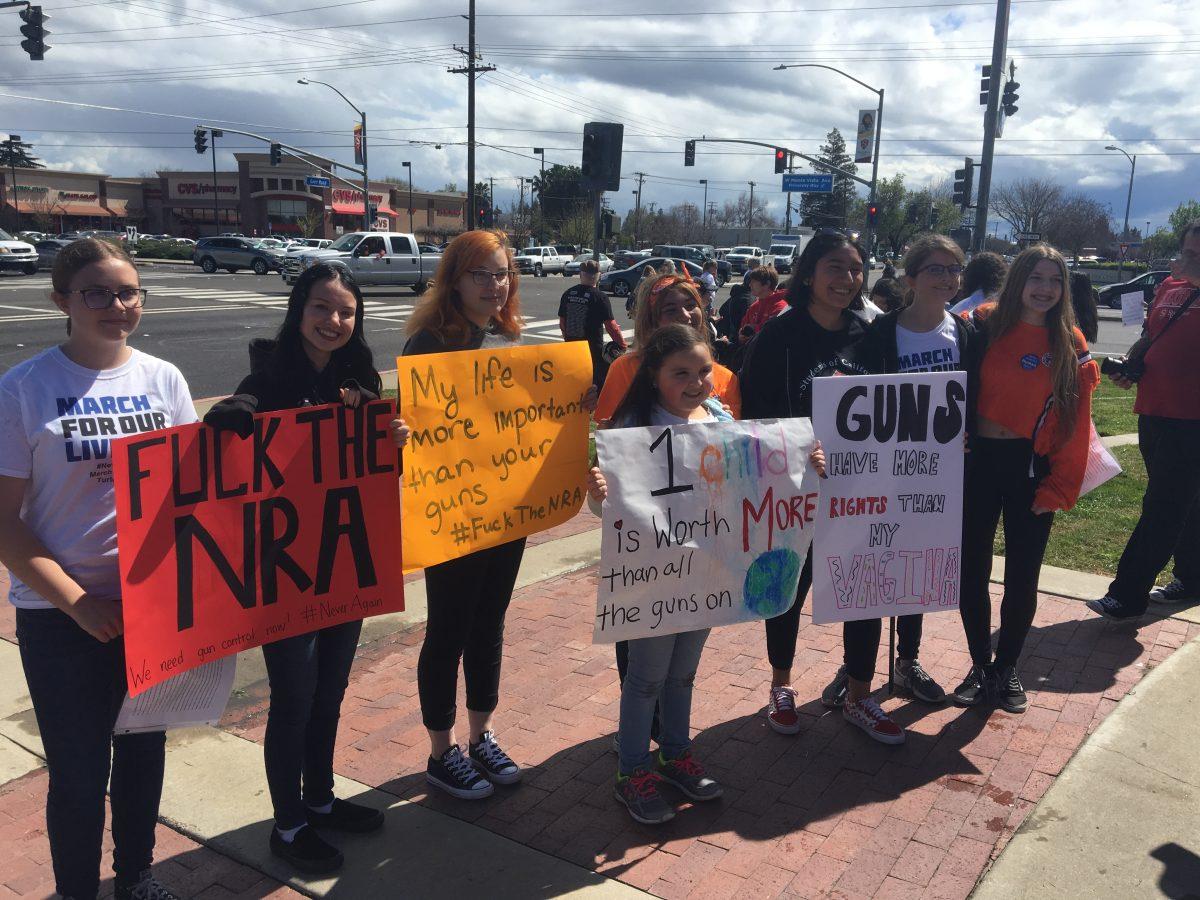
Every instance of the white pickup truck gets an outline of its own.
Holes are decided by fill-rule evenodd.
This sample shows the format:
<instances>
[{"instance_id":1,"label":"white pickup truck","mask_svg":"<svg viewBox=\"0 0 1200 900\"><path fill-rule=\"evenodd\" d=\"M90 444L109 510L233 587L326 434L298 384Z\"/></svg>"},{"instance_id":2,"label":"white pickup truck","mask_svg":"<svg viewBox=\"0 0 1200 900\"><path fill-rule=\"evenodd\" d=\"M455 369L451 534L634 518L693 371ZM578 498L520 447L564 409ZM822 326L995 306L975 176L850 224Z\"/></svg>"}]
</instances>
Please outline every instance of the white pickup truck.
<instances>
[{"instance_id":1,"label":"white pickup truck","mask_svg":"<svg viewBox=\"0 0 1200 900\"><path fill-rule=\"evenodd\" d=\"M431 281L441 258L440 254L422 253L413 234L386 232L352 232L342 236L325 249L316 249L294 255L290 254L285 258L281 275L288 285L294 284L302 271L320 262L349 271L361 286L375 285L411 287L416 295L423 294Z\"/></svg>"},{"instance_id":2,"label":"white pickup truck","mask_svg":"<svg viewBox=\"0 0 1200 900\"><path fill-rule=\"evenodd\" d=\"M535 246L521 249L514 259L514 264L521 273L531 273L537 277L542 277L552 272L564 273L566 264L574 257L559 254L554 246Z\"/></svg>"},{"instance_id":3,"label":"white pickup truck","mask_svg":"<svg viewBox=\"0 0 1200 900\"><path fill-rule=\"evenodd\" d=\"M4 231L0 230L0 271L13 270L19 271L26 275L36 274L38 270L38 252L32 244L16 238Z\"/></svg>"},{"instance_id":4,"label":"white pickup truck","mask_svg":"<svg viewBox=\"0 0 1200 900\"><path fill-rule=\"evenodd\" d=\"M726 255L726 260L730 263L733 273L740 274L746 272L751 266L753 260L753 265L760 265L764 263L764 252L761 248L752 246L738 246L731 249Z\"/></svg>"}]
</instances>

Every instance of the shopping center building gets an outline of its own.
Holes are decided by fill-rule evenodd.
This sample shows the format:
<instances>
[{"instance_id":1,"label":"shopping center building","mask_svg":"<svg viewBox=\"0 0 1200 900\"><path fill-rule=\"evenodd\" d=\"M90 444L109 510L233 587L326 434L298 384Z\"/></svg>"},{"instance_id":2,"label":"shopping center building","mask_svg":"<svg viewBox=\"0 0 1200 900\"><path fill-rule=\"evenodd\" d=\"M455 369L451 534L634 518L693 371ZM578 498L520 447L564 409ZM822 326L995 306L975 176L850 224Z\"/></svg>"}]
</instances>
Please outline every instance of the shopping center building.
<instances>
[{"instance_id":1,"label":"shopping center building","mask_svg":"<svg viewBox=\"0 0 1200 900\"><path fill-rule=\"evenodd\" d=\"M314 155L299 159L285 157L281 165L271 166L268 153L237 153L237 171L160 171L153 177L131 178L41 169L0 169L3 202L0 219L6 229L59 233L92 230L122 231L133 225L141 232L193 238L232 231L254 237L274 234L331 238L363 227L364 218L362 185L350 172L347 181L326 173L336 172L334 161ZM465 194L409 190L407 184L372 180L369 191L375 229L414 232L420 240L442 242L465 230Z\"/></svg>"}]
</instances>

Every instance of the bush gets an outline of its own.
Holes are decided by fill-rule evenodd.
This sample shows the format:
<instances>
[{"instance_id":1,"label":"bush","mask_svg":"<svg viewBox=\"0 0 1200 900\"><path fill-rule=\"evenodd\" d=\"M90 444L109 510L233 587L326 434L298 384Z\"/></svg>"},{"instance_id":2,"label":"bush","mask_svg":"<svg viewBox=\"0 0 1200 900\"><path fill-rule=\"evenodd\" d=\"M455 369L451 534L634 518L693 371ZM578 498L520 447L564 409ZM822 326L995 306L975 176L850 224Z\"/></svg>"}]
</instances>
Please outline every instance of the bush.
<instances>
[{"instance_id":1,"label":"bush","mask_svg":"<svg viewBox=\"0 0 1200 900\"><path fill-rule=\"evenodd\" d=\"M136 257L151 259L183 260L191 261L194 249L192 245L161 241L153 241L141 240L136 245Z\"/></svg>"},{"instance_id":2,"label":"bush","mask_svg":"<svg viewBox=\"0 0 1200 900\"><path fill-rule=\"evenodd\" d=\"M1118 262L1102 262L1100 263L1092 263L1078 267L1082 272L1091 269L1109 271L1115 271L1122 267ZM1124 271L1132 273L1131 277L1141 274L1149 270L1146 263L1140 262L1126 261L1123 267Z\"/></svg>"}]
</instances>

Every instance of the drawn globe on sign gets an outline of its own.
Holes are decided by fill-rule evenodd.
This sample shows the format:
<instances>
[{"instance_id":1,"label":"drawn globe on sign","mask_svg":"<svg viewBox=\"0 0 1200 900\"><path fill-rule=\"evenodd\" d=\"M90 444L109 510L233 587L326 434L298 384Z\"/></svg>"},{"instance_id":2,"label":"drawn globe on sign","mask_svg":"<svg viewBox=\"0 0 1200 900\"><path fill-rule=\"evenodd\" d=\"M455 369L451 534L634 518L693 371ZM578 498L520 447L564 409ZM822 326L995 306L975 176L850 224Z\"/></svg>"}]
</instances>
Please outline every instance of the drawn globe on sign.
<instances>
[{"instance_id":1,"label":"drawn globe on sign","mask_svg":"<svg viewBox=\"0 0 1200 900\"><path fill-rule=\"evenodd\" d=\"M793 551L785 547L761 553L748 568L743 585L743 602L746 609L763 618L775 617L785 611L793 600L801 566L800 557Z\"/></svg>"}]
</instances>

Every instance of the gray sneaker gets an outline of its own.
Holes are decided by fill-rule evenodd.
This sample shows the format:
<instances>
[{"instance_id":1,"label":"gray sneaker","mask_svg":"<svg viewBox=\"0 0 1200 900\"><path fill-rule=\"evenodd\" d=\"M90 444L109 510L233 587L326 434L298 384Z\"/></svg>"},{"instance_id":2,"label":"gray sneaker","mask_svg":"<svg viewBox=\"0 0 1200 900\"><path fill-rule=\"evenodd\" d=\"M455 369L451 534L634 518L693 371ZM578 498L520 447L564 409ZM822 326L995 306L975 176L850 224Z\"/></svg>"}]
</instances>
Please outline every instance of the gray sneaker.
<instances>
[{"instance_id":1,"label":"gray sneaker","mask_svg":"<svg viewBox=\"0 0 1200 900\"><path fill-rule=\"evenodd\" d=\"M703 767L694 759L688 750L676 759L665 759L660 751L657 755L657 772L662 779L677 788L689 798L696 801L704 801L719 798L723 792L721 785L714 779L707 775Z\"/></svg>"},{"instance_id":2,"label":"gray sneaker","mask_svg":"<svg viewBox=\"0 0 1200 900\"><path fill-rule=\"evenodd\" d=\"M657 772L649 771L644 768L638 768L629 776L618 775L614 794L617 800L625 805L631 816L637 822L648 825L661 824L674 818L676 812L664 799L659 790L661 779Z\"/></svg>"},{"instance_id":3,"label":"gray sneaker","mask_svg":"<svg viewBox=\"0 0 1200 900\"><path fill-rule=\"evenodd\" d=\"M918 660L910 660L898 659L895 665L893 682L894 686L906 691L916 698L925 702L938 705L946 700L946 694L944 690L923 668Z\"/></svg>"}]
</instances>

